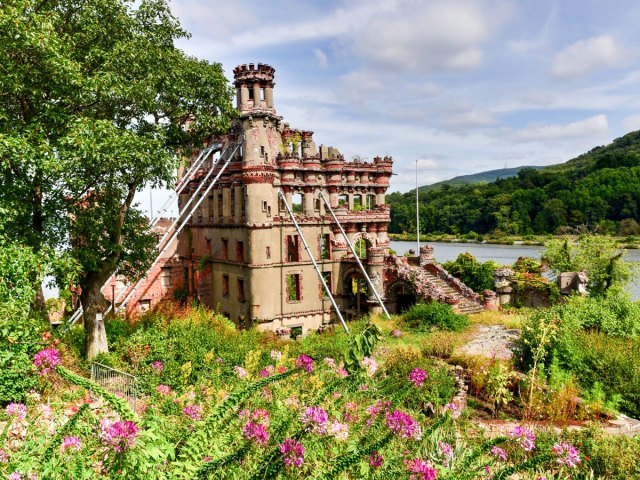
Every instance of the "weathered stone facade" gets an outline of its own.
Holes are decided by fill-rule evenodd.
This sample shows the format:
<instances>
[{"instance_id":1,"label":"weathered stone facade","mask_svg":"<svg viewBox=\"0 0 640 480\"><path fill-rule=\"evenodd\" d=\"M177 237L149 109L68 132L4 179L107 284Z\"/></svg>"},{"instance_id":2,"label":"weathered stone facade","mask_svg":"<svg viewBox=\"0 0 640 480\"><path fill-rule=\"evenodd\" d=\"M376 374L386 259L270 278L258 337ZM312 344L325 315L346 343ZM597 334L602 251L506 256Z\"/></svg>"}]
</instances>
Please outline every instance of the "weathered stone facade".
<instances>
[{"instance_id":1,"label":"weathered stone facade","mask_svg":"<svg viewBox=\"0 0 640 480\"><path fill-rule=\"evenodd\" d=\"M415 288L415 278L401 272L405 260L390 255L387 229L390 219L389 206L385 204L385 195L392 173L393 160L389 157L375 157L371 163L359 160L346 161L336 148L316 145L311 131L291 128L276 112L274 105L274 70L271 66L248 64L234 68L238 115L228 135L210 140L232 147L240 143L241 147L179 237L176 248L160 262L130 306L129 311L154 305L159 298L182 290L223 313L239 325L258 324L260 328L286 332L293 329L300 333L323 328L333 322L336 316L298 233L279 195L282 190L288 204L292 205L304 236L342 312L349 318L377 308L375 298L366 284L342 234L330 215L320 195L324 193L351 242L355 245L369 275L383 297L391 293L396 303L389 310L398 310L397 287L414 291L407 294L457 303L453 294L445 292L438 285L422 284ZM182 194L178 204L183 207L213 166L209 158ZM433 262L406 268L432 272L434 278L447 276ZM171 271L171 285L161 281ZM221 169L222 161L213 168Z\"/></svg>"}]
</instances>

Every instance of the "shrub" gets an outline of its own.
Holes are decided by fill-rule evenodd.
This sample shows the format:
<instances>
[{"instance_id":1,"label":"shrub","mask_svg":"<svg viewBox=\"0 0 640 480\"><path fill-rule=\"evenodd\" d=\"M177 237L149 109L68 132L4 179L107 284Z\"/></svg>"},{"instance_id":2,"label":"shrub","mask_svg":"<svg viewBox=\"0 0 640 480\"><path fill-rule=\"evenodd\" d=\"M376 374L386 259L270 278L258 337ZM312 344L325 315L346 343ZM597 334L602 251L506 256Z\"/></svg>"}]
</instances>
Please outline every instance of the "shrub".
<instances>
[{"instance_id":1,"label":"shrub","mask_svg":"<svg viewBox=\"0 0 640 480\"><path fill-rule=\"evenodd\" d=\"M469 253L463 253L458 256L456 260L444 263L443 266L449 273L458 278L470 288L477 292L481 292L487 289L492 290L494 289L493 271L498 267L497 263L490 261L484 263L478 262L476 258Z\"/></svg>"},{"instance_id":2,"label":"shrub","mask_svg":"<svg viewBox=\"0 0 640 480\"><path fill-rule=\"evenodd\" d=\"M469 321L467 316L455 313L450 305L437 302L431 302L429 303L419 303L412 306L404 313L404 323L411 328L421 331L428 331L434 326L444 330L461 331L468 326Z\"/></svg>"}]
</instances>

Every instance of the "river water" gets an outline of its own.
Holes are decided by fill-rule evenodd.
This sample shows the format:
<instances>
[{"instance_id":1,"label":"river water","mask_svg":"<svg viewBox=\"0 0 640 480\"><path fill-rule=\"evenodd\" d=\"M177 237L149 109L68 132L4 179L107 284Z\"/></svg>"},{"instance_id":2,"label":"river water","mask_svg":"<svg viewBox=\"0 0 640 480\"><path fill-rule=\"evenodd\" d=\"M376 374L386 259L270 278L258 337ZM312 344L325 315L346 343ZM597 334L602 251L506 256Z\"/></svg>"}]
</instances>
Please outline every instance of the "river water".
<instances>
[{"instance_id":1,"label":"river water","mask_svg":"<svg viewBox=\"0 0 640 480\"><path fill-rule=\"evenodd\" d=\"M456 259L459 254L468 252L475 256L478 261L483 262L492 260L501 265L512 264L520 257L524 256L539 259L544 248L540 246L512 245L480 244L472 243L454 243L426 242L434 248L434 256L437 262L442 263ZM396 251L398 255L402 255L410 249L416 250L416 242L400 241L391 241L389 246ZM628 289L635 301L640 299L640 278L636 277L629 286ZM640 262L640 250L626 250L625 255L625 260L635 262Z\"/></svg>"}]
</instances>

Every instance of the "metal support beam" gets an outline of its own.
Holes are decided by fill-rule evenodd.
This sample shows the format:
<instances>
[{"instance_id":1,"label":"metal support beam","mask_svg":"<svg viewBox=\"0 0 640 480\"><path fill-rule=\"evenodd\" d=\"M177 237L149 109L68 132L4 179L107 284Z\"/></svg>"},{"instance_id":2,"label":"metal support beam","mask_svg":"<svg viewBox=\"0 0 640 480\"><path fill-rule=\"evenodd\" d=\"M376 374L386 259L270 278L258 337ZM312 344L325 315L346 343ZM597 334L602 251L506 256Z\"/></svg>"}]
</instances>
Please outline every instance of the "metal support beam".
<instances>
[{"instance_id":1,"label":"metal support beam","mask_svg":"<svg viewBox=\"0 0 640 480\"><path fill-rule=\"evenodd\" d=\"M143 281L153 268L160 260L162 256L177 237L191 217L216 183L235 155L242 145L242 138L240 138L236 146L224 163L218 173L208 186L197 202L187 214L183 221L163 247L157 257L144 274L135 284L122 302L116 309L116 313L125 307L128 302L133 296ZM213 167L201 182L197 190L190 200L189 205L200 189L206 182L214 171ZM220 160L223 159L221 155Z\"/></svg>"},{"instance_id":2,"label":"metal support beam","mask_svg":"<svg viewBox=\"0 0 640 480\"><path fill-rule=\"evenodd\" d=\"M308 245L292 210L288 203L282 190L279 190L279 195L285 206L290 216L308 254L311 260L325 291L326 291L346 333L350 334L349 330L344 319L326 282L322 274L322 272L319 268L311 250Z\"/></svg>"},{"instance_id":3,"label":"metal support beam","mask_svg":"<svg viewBox=\"0 0 640 480\"><path fill-rule=\"evenodd\" d=\"M364 276L388 319L392 319L375 287L354 248L343 228L341 224L338 220L330 204L321 189L320 191L320 195L329 211L332 217L345 239Z\"/></svg>"}]
</instances>

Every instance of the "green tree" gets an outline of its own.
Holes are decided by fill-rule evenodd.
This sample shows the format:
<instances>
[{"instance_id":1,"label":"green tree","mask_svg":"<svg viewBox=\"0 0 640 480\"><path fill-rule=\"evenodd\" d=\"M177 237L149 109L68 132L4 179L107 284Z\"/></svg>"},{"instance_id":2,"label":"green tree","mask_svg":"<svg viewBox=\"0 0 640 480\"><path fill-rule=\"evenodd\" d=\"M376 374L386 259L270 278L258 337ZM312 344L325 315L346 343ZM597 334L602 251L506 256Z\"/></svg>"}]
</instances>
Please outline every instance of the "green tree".
<instances>
[{"instance_id":1,"label":"green tree","mask_svg":"<svg viewBox=\"0 0 640 480\"><path fill-rule=\"evenodd\" d=\"M614 240L606 236L583 234L576 238L553 239L546 242L544 251L542 255L542 259L554 274L572 271L578 272L584 271L588 274L590 295L599 297L604 296L607 290L614 285L622 286L628 282L636 268L634 264L624 261L624 250L620 249Z\"/></svg>"},{"instance_id":2,"label":"green tree","mask_svg":"<svg viewBox=\"0 0 640 480\"><path fill-rule=\"evenodd\" d=\"M108 350L104 325L94 319L105 303L100 288L116 269L132 278L141 273L150 260L155 242L144 218L133 202L135 194L146 185L157 186L171 182L178 153L187 153L209 135L228 129L232 115L231 92L220 65L190 58L174 46L174 40L188 36L171 13L166 0L6 0L0 8L0 166L0 206L18 214L5 222L5 228L37 254L47 247L68 252L78 261L83 273L79 278L86 334L85 350L89 358Z\"/></svg>"}]
</instances>

